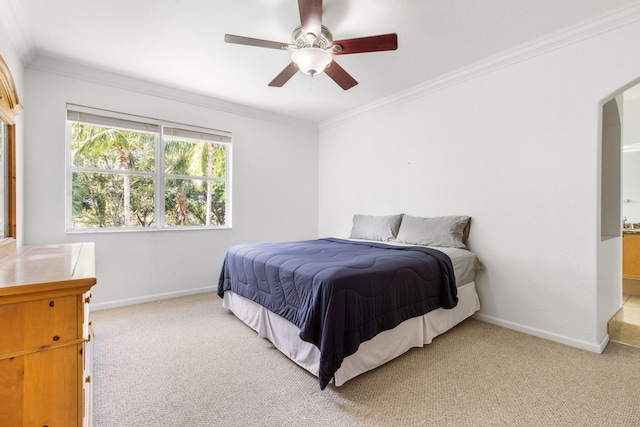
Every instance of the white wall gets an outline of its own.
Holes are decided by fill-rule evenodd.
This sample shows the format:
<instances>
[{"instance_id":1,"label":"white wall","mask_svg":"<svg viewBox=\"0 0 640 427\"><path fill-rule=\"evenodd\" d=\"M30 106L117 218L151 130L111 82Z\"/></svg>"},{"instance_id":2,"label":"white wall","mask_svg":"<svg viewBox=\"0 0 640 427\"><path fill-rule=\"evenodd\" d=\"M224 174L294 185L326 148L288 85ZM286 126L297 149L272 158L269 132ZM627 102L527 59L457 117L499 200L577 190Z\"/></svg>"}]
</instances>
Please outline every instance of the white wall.
<instances>
[{"instance_id":1,"label":"white wall","mask_svg":"<svg viewBox=\"0 0 640 427\"><path fill-rule=\"evenodd\" d=\"M205 105L217 105L215 100L209 100L141 82L38 57L26 70L27 97L26 101L25 200L24 236L26 244L43 244L94 240L96 246L98 285L93 288L93 309L211 290L216 286L224 255L231 245L246 242L306 239L317 237L318 139L317 125L306 123L297 124L288 119L271 116L247 109L246 116ZM233 135L233 229L225 230L65 234L65 103L71 103L216 129L231 131ZM176 97L194 102L183 102Z\"/></svg>"},{"instance_id":2,"label":"white wall","mask_svg":"<svg viewBox=\"0 0 640 427\"><path fill-rule=\"evenodd\" d=\"M600 244L599 189L601 105L620 89L640 77L640 24L626 15L584 28L558 35L482 64L351 114L320 124L319 235L348 236L353 213L381 214L404 213L422 216L464 214L472 216L470 244L486 267L476 277L482 307L480 319L589 350L601 351L606 343L606 323L615 312L622 284L603 271L620 270L619 238ZM618 296L599 301L599 296L618 292Z\"/></svg>"}]
</instances>

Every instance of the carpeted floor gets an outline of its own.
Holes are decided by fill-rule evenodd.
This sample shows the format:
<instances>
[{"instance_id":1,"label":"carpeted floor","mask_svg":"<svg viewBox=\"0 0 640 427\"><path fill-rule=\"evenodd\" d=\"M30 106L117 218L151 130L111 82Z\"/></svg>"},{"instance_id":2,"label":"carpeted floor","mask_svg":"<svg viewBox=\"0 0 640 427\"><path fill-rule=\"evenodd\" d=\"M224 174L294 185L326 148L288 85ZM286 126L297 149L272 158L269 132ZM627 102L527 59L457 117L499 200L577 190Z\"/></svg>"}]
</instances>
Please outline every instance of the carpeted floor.
<instances>
[{"instance_id":1,"label":"carpeted floor","mask_svg":"<svg viewBox=\"0 0 640 427\"><path fill-rule=\"evenodd\" d=\"M321 392L316 378L289 360L223 308L216 294L203 294L176 299L91 313L94 330L94 427L200 426L640 426L640 349L613 343L600 355L558 344L478 321L469 319L423 348L413 349L394 361L356 378L337 388L331 385Z\"/></svg>"}]
</instances>

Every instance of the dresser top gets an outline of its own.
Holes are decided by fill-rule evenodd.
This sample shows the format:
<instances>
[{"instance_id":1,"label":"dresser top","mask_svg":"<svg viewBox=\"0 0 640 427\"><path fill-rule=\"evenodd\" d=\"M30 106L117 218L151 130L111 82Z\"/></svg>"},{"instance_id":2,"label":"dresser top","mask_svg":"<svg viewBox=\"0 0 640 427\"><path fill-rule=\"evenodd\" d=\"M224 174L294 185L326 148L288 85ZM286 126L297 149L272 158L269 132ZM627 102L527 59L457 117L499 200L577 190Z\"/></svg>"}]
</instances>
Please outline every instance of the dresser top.
<instances>
[{"instance_id":1,"label":"dresser top","mask_svg":"<svg viewBox=\"0 0 640 427\"><path fill-rule=\"evenodd\" d=\"M95 251L93 243L72 243L68 244L33 246L26 246L18 248L15 252L0 259L0 298L32 293L37 292L60 291L78 288L77 291L86 291L96 283L95 270Z\"/></svg>"}]
</instances>

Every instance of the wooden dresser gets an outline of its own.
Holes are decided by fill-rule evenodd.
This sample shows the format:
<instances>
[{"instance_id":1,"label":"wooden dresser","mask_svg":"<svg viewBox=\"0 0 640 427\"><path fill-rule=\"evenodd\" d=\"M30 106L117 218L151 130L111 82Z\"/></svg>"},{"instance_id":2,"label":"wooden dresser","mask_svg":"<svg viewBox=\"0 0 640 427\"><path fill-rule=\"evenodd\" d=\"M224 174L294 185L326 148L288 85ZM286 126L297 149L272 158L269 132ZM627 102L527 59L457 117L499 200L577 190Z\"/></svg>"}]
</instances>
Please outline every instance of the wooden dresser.
<instances>
[{"instance_id":1,"label":"wooden dresser","mask_svg":"<svg viewBox=\"0 0 640 427\"><path fill-rule=\"evenodd\" d=\"M17 251L0 259L0 427L24 426L75 427L91 426L91 333L88 318L89 290L96 283L94 243L76 243L60 245L18 247Z\"/></svg>"}]
</instances>

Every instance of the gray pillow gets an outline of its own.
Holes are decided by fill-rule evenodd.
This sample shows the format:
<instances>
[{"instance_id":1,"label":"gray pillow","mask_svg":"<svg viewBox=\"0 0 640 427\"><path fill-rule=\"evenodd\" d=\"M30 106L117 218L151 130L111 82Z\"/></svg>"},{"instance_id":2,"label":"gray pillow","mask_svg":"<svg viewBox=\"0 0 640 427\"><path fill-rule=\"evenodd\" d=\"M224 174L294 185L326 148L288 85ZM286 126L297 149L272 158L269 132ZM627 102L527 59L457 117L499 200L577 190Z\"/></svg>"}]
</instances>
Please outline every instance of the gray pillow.
<instances>
[{"instance_id":1,"label":"gray pillow","mask_svg":"<svg viewBox=\"0 0 640 427\"><path fill-rule=\"evenodd\" d=\"M428 218L416 217L408 215L404 215L396 240L397 242L417 245L447 247L462 248L466 248L465 241L468 234L465 230L471 217L465 216L448 216Z\"/></svg>"},{"instance_id":2,"label":"gray pillow","mask_svg":"<svg viewBox=\"0 0 640 427\"><path fill-rule=\"evenodd\" d=\"M353 225L350 238L382 241L392 241L397 236L403 214L386 216L373 216L356 214L353 218Z\"/></svg>"}]
</instances>

